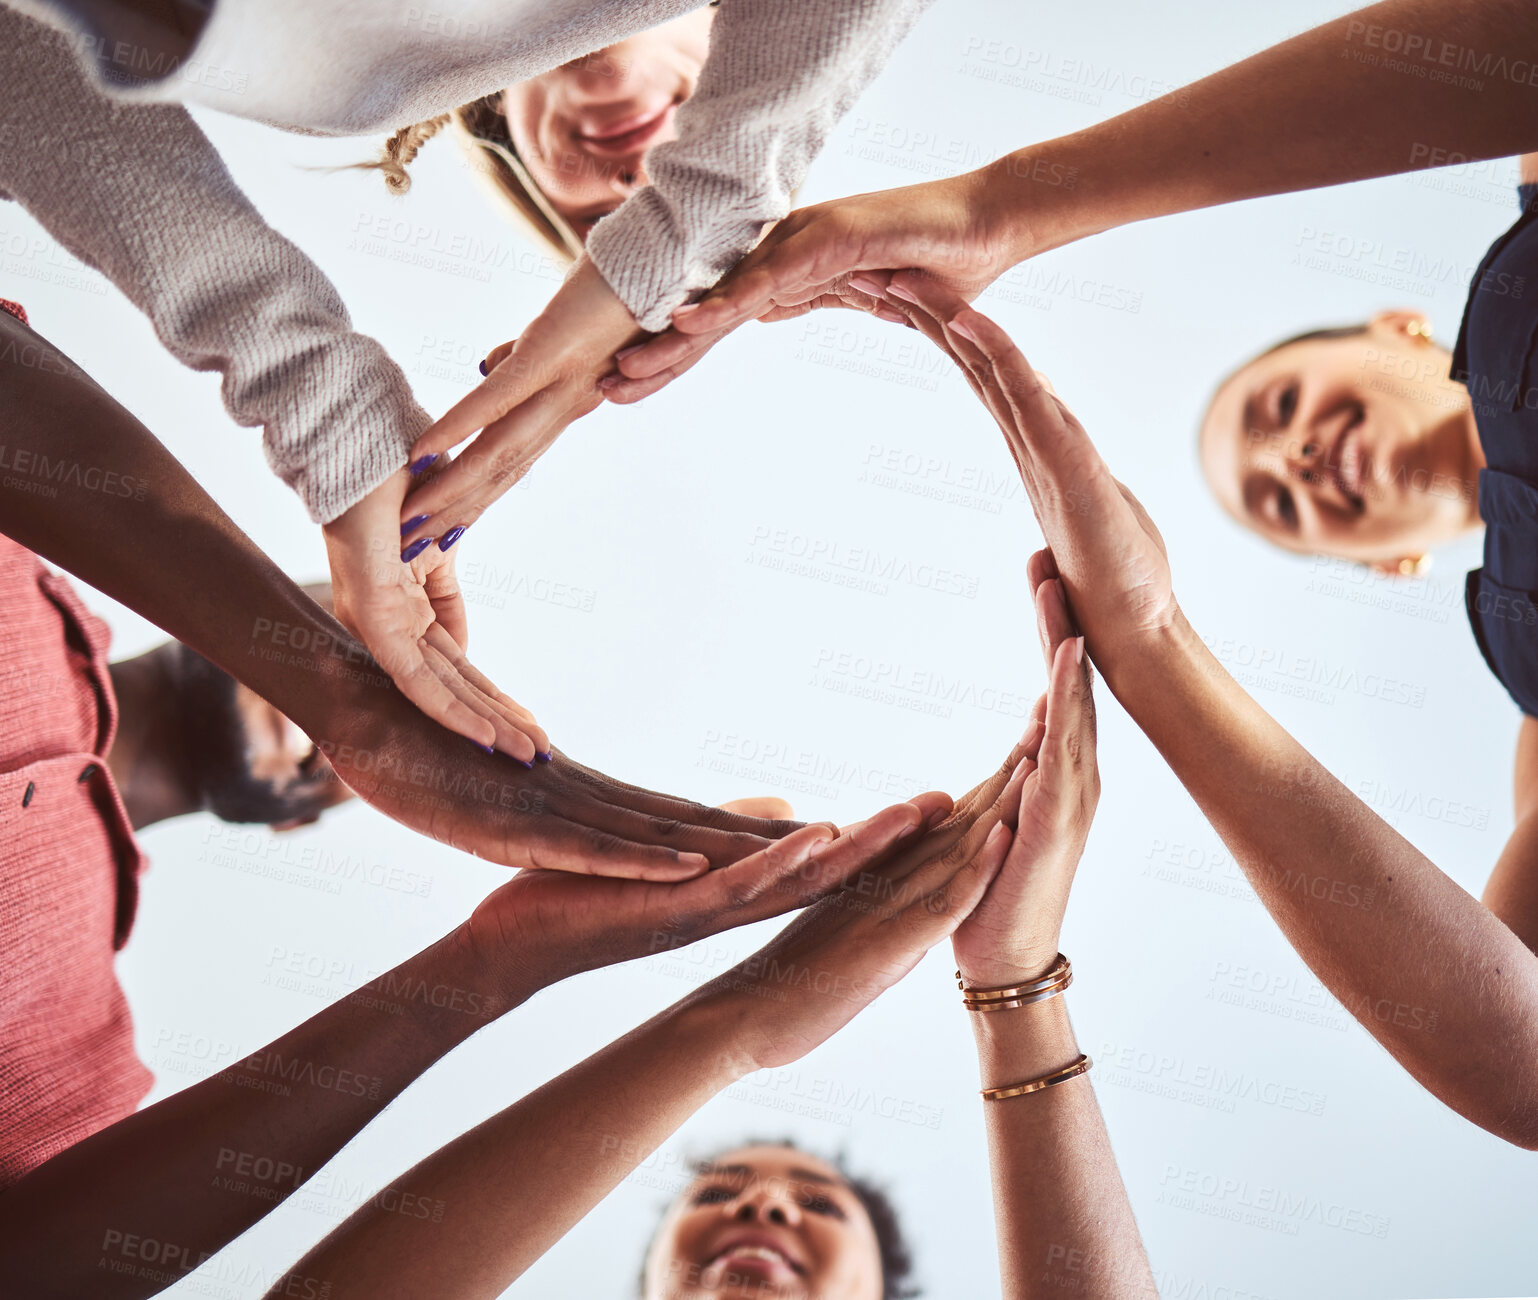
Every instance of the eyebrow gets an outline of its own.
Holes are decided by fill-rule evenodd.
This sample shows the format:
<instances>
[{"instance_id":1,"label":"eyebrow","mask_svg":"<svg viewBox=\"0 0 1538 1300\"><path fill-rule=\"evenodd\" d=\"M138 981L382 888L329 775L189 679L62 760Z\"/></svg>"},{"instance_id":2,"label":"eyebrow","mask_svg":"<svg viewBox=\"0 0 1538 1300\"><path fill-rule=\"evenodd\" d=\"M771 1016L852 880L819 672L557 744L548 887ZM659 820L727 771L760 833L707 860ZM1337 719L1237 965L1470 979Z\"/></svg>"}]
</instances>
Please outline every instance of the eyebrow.
<instances>
[{"instance_id":1,"label":"eyebrow","mask_svg":"<svg viewBox=\"0 0 1538 1300\"><path fill-rule=\"evenodd\" d=\"M749 1177L758 1176L758 1171L752 1167L740 1164L724 1165L706 1163L699 1166L697 1171L700 1176L724 1175ZM833 1186L842 1185L839 1181L812 1170L800 1168L791 1168L788 1172L789 1176L795 1180Z\"/></svg>"}]
</instances>

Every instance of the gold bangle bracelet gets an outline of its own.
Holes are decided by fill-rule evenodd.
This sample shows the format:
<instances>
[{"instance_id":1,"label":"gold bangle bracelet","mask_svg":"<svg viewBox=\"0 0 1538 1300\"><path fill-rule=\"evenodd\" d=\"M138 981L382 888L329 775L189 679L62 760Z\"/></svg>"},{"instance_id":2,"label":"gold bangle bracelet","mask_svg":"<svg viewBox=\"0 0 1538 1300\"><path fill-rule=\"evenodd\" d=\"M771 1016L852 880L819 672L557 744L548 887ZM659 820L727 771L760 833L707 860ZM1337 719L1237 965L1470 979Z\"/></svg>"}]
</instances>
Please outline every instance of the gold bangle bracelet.
<instances>
[{"instance_id":1,"label":"gold bangle bracelet","mask_svg":"<svg viewBox=\"0 0 1538 1300\"><path fill-rule=\"evenodd\" d=\"M1087 1073L1093 1063L1087 1055L1081 1054L1075 1062L1068 1066L1046 1075L1020 1084L999 1088L982 1089L980 1093L983 1099L991 1101L1003 1100L1036 1092Z\"/></svg>"},{"instance_id":2,"label":"gold bangle bracelet","mask_svg":"<svg viewBox=\"0 0 1538 1300\"><path fill-rule=\"evenodd\" d=\"M1033 980L1010 986L992 989L967 988L960 971L956 972L958 988L962 991L965 1001L978 1002L1014 999L1061 985L1065 987L1072 977L1071 963L1063 954L1058 953L1053 963L1043 975Z\"/></svg>"},{"instance_id":3,"label":"gold bangle bracelet","mask_svg":"<svg viewBox=\"0 0 1538 1300\"><path fill-rule=\"evenodd\" d=\"M1035 991L1008 998L993 998L986 1000L975 1000L970 997L964 997L963 1004L968 1011L989 1012L1028 1006L1061 995L1072 982L1072 973L1070 969L1058 983Z\"/></svg>"}]
</instances>

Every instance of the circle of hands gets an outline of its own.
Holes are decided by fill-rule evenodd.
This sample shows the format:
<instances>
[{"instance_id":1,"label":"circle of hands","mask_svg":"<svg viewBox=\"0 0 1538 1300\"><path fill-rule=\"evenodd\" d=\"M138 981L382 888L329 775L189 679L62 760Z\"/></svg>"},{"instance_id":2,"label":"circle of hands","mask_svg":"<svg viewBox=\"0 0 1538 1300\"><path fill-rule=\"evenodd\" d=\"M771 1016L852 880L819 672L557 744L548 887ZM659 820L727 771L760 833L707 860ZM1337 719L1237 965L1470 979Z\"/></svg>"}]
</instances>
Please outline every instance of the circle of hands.
<instances>
[{"instance_id":1,"label":"circle of hands","mask_svg":"<svg viewBox=\"0 0 1538 1300\"><path fill-rule=\"evenodd\" d=\"M1000 269L985 232L968 226L966 196L942 195L931 204L929 235L880 243L861 235L861 198L807 210L783 221L705 302L679 309L672 329L642 341L634 321L585 259L529 330L488 357L488 378L421 437L410 467L327 529L339 618L364 641L387 673L370 743L325 753L346 784L387 812L465 850L524 870L486 899L454 937L491 970L514 978L533 962L566 975L684 945L722 930L803 908L765 949L691 996L755 1000L755 1067L785 1064L826 1039L949 935L963 980L979 988L1031 980L1054 962L1066 903L1099 795L1090 660L1099 637L1163 636L1179 618L1162 541L1141 506L1112 476L1077 420L998 326L968 304ZM1049 545L1027 562L1048 685L1008 760L960 800L928 792L847 827L758 818L736 805L717 810L615 781L556 752L530 713L501 692L465 658L466 620L449 550L417 541L457 535L518 480L570 422L609 400L637 401L684 372L742 320L781 320L827 305L854 309L921 331L951 357L1002 431ZM485 773L501 790L480 817L420 800L401 772L444 764ZM762 998L764 971L812 995L777 1001ZM417 708L444 725L437 735L397 727L403 713ZM506 757L529 772L510 785ZM864 224L892 230L873 212ZM459 736L487 751L484 762Z\"/></svg>"}]
</instances>

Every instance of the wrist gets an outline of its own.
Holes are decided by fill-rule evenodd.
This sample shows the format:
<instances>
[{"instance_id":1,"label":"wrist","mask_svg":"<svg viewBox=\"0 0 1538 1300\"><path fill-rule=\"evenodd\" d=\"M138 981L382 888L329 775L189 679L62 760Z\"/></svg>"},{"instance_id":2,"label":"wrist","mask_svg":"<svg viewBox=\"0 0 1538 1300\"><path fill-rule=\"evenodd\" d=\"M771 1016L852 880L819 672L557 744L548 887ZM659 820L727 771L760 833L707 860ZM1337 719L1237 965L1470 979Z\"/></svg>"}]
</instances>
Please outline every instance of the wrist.
<instances>
[{"instance_id":1,"label":"wrist","mask_svg":"<svg viewBox=\"0 0 1538 1300\"><path fill-rule=\"evenodd\" d=\"M1177 602L1172 604L1170 615L1156 626L1144 628L1119 628L1112 636L1087 638L1087 647L1096 667L1113 693L1130 709L1128 699L1136 699L1170 681L1172 675L1189 670L1211 656L1204 643L1185 617Z\"/></svg>"},{"instance_id":2,"label":"wrist","mask_svg":"<svg viewBox=\"0 0 1538 1300\"><path fill-rule=\"evenodd\" d=\"M748 1000L734 990L723 990L706 986L667 1009L659 1018L667 1023L673 1035L682 1038L692 1049L700 1070L719 1091L765 1067L758 1059L752 1032L753 1008L743 1004Z\"/></svg>"},{"instance_id":3,"label":"wrist","mask_svg":"<svg viewBox=\"0 0 1538 1300\"><path fill-rule=\"evenodd\" d=\"M1077 137L1065 137L1013 151L979 169L979 202L985 230L994 232L1011 265L1109 228L1093 221L1085 193L1084 166L1075 144Z\"/></svg>"},{"instance_id":4,"label":"wrist","mask_svg":"<svg viewBox=\"0 0 1538 1300\"><path fill-rule=\"evenodd\" d=\"M954 953L960 977L966 988L986 989L1009 987L1039 979L1053 966L1059 951L1059 935L1055 928L1051 933L1024 938L1019 942L1000 947L999 952L983 955Z\"/></svg>"}]
</instances>

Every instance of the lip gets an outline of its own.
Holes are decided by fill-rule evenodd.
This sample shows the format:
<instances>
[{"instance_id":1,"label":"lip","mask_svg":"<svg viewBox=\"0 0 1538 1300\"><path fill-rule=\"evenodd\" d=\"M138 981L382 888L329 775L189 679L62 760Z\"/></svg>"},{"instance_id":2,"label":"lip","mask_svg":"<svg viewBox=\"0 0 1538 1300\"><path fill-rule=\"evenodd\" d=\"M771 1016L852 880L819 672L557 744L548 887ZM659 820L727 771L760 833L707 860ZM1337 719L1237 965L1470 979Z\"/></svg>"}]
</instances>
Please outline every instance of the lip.
<instances>
[{"instance_id":1,"label":"lip","mask_svg":"<svg viewBox=\"0 0 1538 1300\"><path fill-rule=\"evenodd\" d=\"M706 1262L705 1268L725 1266L747 1272L761 1271L771 1277L783 1269L798 1277L805 1275L806 1265L794 1248L781 1237L760 1231L745 1230L728 1233L716 1242Z\"/></svg>"},{"instance_id":2,"label":"lip","mask_svg":"<svg viewBox=\"0 0 1538 1300\"><path fill-rule=\"evenodd\" d=\"M607 122L579 124L575 135L586 151L600 157L621 158L640 153L671 124L676 105L670 100L661 106Z\"/></svg>"},{"instance_id":3,"label":"lip","mask_svg":"<svg viewBox=\"0 0 1538 1300\"><path fill-rule=\"evenodd\" d=\"M1328 465L1335 485L1358 515L1365 512L1365 496L1363 491L1367 478L1367 458L1361 442L1360 431L1365 415L1360 407L1356 407L1350 415L1332 447L1328 460Z\"/></svg>"}]
</instances>

